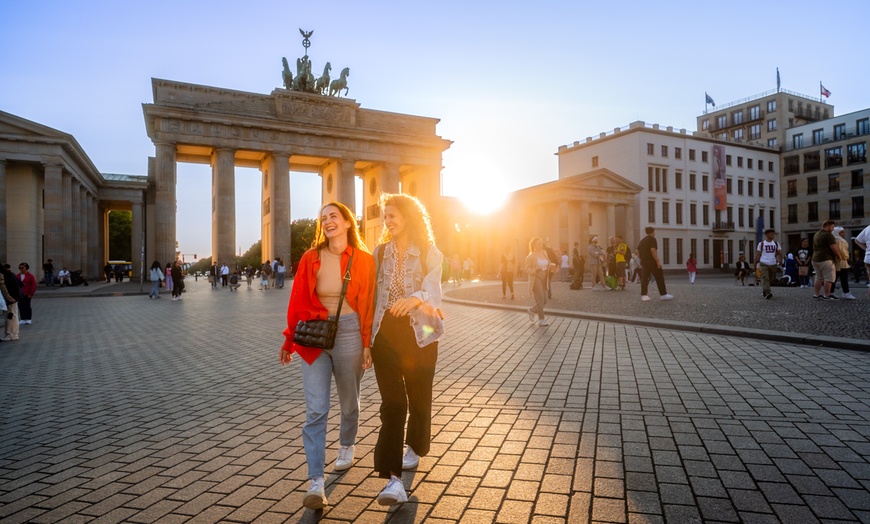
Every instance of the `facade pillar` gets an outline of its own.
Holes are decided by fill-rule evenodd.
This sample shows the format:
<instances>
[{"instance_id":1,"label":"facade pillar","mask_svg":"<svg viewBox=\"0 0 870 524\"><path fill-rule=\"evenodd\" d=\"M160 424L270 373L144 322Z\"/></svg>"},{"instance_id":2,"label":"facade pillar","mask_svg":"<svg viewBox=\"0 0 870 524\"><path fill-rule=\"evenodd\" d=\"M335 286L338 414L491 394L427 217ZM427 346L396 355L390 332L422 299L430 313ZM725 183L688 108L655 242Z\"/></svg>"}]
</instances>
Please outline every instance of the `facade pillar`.
<instances>
[{"instance_id":1,"label":"facade pillar","mask_svg":"<svg viewBox=\"0 0 870 524\"><path fill-rule=\"evenodd\" d=\"M49 258L59 262L63 256L63 234L64 230L63 197L63 173L61 164L45 164L44 169L44 249L43 257L46 261Z\"/></svg>"},{"instance_id":2,"label":"facade pillar","mask_svg":"<svg viewBox=\"0 0 870 524\"><path fill-rule=\"evenodd\" d=\"M156 213L155 220L155 245L156 249L155 258L164 264L176 260L176 248L176 145L172 143L162 143L156 143L155 168L156 189L155 206ZM105 230L101 236L105 243Z\"/></svg>"},{"instance_id":3,"label":"facade pillar","mask_svg":"<svg viewBox=\"0 0 870 524\"><path fill-rule=\"evenodd\" d=\"M355 207L356 201L355 178L355 162L352 160L340 160L338 172L336 179L337 185L337 200L341 203L345 205L356 215L356 211Z\"/></svg>"},{"instance_id":4,"label":"facade pillar","mask_svg":"<svg viewBox=\"0 0 870 524\"><path fill-rule=\"evenodd\" d=\"M400 193L400 165L393 163L385 163L383 170L383 174L381 182L381 186L382 192L391 193Z\"/></svg>"},{"instance_id":5,"label":"facade pillar","mask_svg":"<svg viewBox=\"0 0 870 524\"><path fill-rule=\"evenodd\" d=\"M102 258L102 247L105 242L105 238L100 234L99 219L99 202L94 195L89 195L88 218L88 226L90 242L90 277L100 279L105 262Z\"/></svg>"},{"instance_id":6,"label":"facade pillar","mask_svg":"<svg viewBox=\"0 0 870 524\"><path fill-rule=\"evenodd\" d=\"M625 211L625 227L624 240L628 246L636 246L640 239L637 236L635 230L635 224L634 207L631 205L626 205L624 209Z\"/></svg>"},{"instance_id":7,"label":"facade pillar","mask_svg":"<svg viewBox=\"0 0 870 524\"><path fill-rule=\"evenodd\" d=\"M291 241L290 226L290 193L289 154L279 153L273 153L262 162L261 169L263 180L261 221L262 235L262 260L273 260L279 256L287 265L290 260Z\"/></svg>"},{"instance_id":8,"label":"facade pillar","mask_svg":"<svg viewBox=\"0 0 870 524\"><path fill-rule=\"evenodd\" d=\"M141 281L143 264L142 256L143 242L143 231L144 223L143 204L140 202L132 202L132 225L131 246L132 276L131 281Z\"/></svg>"},{"instance_id":9,"label":"facade pillar","mask_svg":"<svg viewBox=\"0 0 870 524\"><path fill-rule=\"evenodd\" d=\"M606 230L607 238L604 243L599 244L606 248L609 244L609 238L616 235L616 206L611 203L607 205L607 221Z\"/></svg>"},{"instance_id":10,"label":"facade pillar","mask_svg":"<svg viewBox=\"0 0 870 524\"><path fill-rule=\"evenodd\" d=\"M579 241L583 249L587 248L590 236L589 205L588 201L582 200L579 204L579 212L580 216L579 223ZM582 250L580 254L583 254Z\"/></svg>"},{"instance_id":11,"label":"facade pillar","mask_svg":"<svg viewBox=\"0 0 870 524\"><path fill-rule=\"evenodd\" d=\"M89 210L89 200L87 192L84 187L80 187L80 209L81 211L79 219L80 223L80 231L81 235L80 239L80 260L77 266L82 272L82 277L87 278L90 274L90 269L89 265L90 257L90 243L91 239L88 226L90 213Z\"/></svg>"},{"instance_id":12,"label":"facade pillar","mask_svg":"<svg viewBox=\"0 0 870 524\"><path fill-rule=\"evenodd\" d=\"M563 252L569 253L569 258L572 245L570 231L570 220L571 216L569 203L566 199L559 203L558 210L557 225L559 233L558 234L556 247L557 247ZM565 227L561 227L564 222Z\"/></svg>"},{"instance_id":13,"label":"facade pillar","mask_svg":"<svg viewBox=\"0 0 870 524\"><path fill-rule=\"evenodd\" d=\"M72 197L72 177L69 173L64 173L62 182L63 206L63 212L62 255L60 263L57 259L54 259L55 266L69 266L73 258L73 248L72 243L73 237L72 216L73 218Z\"/></svg>"},{"instance_id":14,"label":"facade pillar","mask_svg":"<svg viewBox=\"0 0 870 524\"><path fill-rule=\"evenodd\" d=\"M70 239L71 258L63 262L69 271L81 269L80 265L82 248L81 239L81 201L80 197L81 185L78 180L73 179L71 182L71 189L70 196L72 212L71 221L72 234Z\"/></svg>"},{"instance_id":15,"label":"facade pillar","mask_svg":"<svg viewBox=\"0 0 870 524\"><path fill-rule=\"evenodd\" d=\"M572 201L569 205L568 228L568 240L569 256L573 253L574 243L579 241L581 248L584 236L581 232L581 212L580 207L576 201Z\"/></svg>"},{"instance_id":16,"label":"facade pillar","mask_svg":"<svg viewBox=\"0 0 870 524\"><path fill-rule=\"evenodd\" d=\"M0 159L0 260L4 261L8 260L7 249L7 221L6 198L6 169L7 161L4 159Z\"/></svg>"},{"instance_id":17,"label":"facade pillar","mask_svg":"<svg viewBox=\"0 0 870 524\"><path fill-rule=\"evenodd\" d=\"M235 195L234 172L234 150L221 148L214 151L211 158L212 170L212 253L213 261L234 268L236 248L235 241Z\"/></svg>"}]
</instances>

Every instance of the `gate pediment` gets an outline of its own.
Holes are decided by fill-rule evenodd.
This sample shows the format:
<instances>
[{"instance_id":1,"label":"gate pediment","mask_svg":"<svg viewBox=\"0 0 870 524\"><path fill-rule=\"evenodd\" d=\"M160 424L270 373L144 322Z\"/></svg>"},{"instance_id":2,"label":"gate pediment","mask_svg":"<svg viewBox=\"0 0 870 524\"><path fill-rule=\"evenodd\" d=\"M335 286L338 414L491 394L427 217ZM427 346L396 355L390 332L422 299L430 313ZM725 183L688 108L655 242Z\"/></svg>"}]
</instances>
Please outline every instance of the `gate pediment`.
<instances>
[{"instance_id":1,"label":"gate pediment","mask_svg":"<svg viewBox=\"0 0 870 524\"><path fill-rule=\"evenodd\" d=\"M359 104L353 101L321 96L316 94L288 93L283 93L279 90L275 90L272 95L275 99L277 117L282 120L319 125L326 125L342 127L352 127L356 125L356 115Z\"/></svg>"},{"instance_id":2,"label":"gate pediment","mask_svg":"<svg viewBox=\"0 0 870 524\"><path fill-rule=\"evenodd\" d=\"M562 180L571 181L571 187L588 190L624 191L633 194L638 193L644 189L637 184L605 168L602 168L597 170L569 177Z\"/></svg>"}]
</instances>

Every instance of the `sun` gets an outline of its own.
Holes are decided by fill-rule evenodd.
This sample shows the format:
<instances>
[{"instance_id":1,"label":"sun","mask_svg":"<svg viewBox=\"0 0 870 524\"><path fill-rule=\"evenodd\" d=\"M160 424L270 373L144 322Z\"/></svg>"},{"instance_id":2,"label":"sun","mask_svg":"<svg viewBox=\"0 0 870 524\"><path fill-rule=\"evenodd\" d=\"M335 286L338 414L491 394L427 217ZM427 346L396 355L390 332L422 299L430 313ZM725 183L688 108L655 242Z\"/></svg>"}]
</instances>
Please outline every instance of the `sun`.
<instances>
[{"instance_id":1,"label":"sun","mask_svg":"<svg viewBox=\"0 0 870 524\"><path fill-rule=\"evenodd\" d=\"M471 212L478 214L490 214L500 209L504 204L507 198L507 192L493 184L481 183L474 183L467 185L458 197Z\"/></svg>"},{"instance_id":2,"label":"sun","mask_svg":"<svg viewBox=\"0 0 870 524\"><path fill-rule=\"evenodd\" d=\"M450 168L445 169L445 194L456 196L473 214L490 214L500 209L505 203L509 193L502 180L497 167L483 158L473 156L456 163Z\"/></svg>"}]
</instances>

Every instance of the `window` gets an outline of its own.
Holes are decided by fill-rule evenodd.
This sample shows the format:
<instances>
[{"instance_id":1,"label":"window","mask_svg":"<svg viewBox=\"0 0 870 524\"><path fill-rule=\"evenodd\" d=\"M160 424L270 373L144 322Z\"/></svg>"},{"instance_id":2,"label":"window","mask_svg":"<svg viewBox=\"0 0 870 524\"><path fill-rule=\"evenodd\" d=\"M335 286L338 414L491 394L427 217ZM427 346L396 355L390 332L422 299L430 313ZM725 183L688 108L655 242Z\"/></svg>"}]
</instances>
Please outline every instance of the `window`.
<instances>
[{"instance_id":1,"label":"window","mask_svg":"<svg viewBox=\"0 0 870 524\"><path fill-rule=\"evenodd\" d=\"M865 187L864 186L864 182L863 169L859 169L851 171L851 189L861 188Z\"/></svg>"},{"instance_id":2,"label":"window","mask_svg":"<svg viewBox=\"0 0 870 524\"><path fill-rule=\"evenodd\" d=\"M820 155L818 151L812 151L814 152L804 153L804 172L811 171L819 170L821 166Z\"/></svg>"},{"instance_id":3,"label":"window","mask_svg":"<svg viewBox=\"0 0 870 524\"><path fill-rule=\"evenodd\" d=\"M706 151L702 151L702 162L707 163L708 161L708 152Z\"/></svg>"},{"instance_id":4,"label":"window","mask_svg":"<svg viewBox=\"0 0 870 524\"><path fill-rule=\"evenodd\" d=\"M870 118L864 118L856 122L856 134L860 136L870 133Z\"/></svg>"},{"instance_id":5,"label":"window","mask_svg":"<svg viewBox=\"0 0 870 524\"><path fill-rule=\"evenodd\" d=\"M727 115L721 115L717 117L717 128L719 129L723 128L727 126Z\"/></svg>"},{"instance_id":6,"label":"window","mask_svg":"<svg viewBox=\"0 0 870 524\"><path fill-rule=\"evenodd\" d=\"M808 209L808 218L807 218L809 222L813 222L818 221L818 206L817 202L807 202Z\"/></svg>"},{"instance_id":7,"label":"window","mask_svg":"<svg viewBox=\"0 0 870 524\"><path fill-rule=\"evenodd\" d=\"M675 205L675 223L678 224L683 224L683 203L678 201Z\"/></svg>"},{"instance_id":8,"label":"window","mask_svg":"<svg viewBox=\"0 0 870 524\"><path fill-rule=\"evenodd\" d=\"M772 112L776 111L776 100L772 100L767 102L767 110L768 112Z\"/></svg>"},{"instance_id":9,"label":"window","mask_svg":"<svg viewBox=\"0 0 870 524\"><path fill-rule=\"evenodd\" d=\"M840 199L833 199L829 201L829 219L835 220L836 219L840 219Z\"/></svg>"},{"instance_id":10,"label":"window","mask_svg":"<svg viewBox=\"0 0 870 524\"><path fill-rule=\"evenodd\" d=\"M767 121L767 129L770 133L777 130L777 122L775 118Z\"/></svg>"},{"instance_id":11,"label":"window","mask_svg":"<svg viewBox=\"0 0 870 524\"><path fill-rule=\"evenodd\" d=\"M741 207L738 207L738 227L743 228L744 226L744 209L741 205Z\"/></svg>"},{"instance_id":12,"label":"window","mask_svg":"<svg viewBox=\"0 0 870 524\"><path fill-rule=\"evenodd\" d=\"M653 192L651 191L655 191L655 170L656 169L649 165L648 170L648 191Z\"/></svg>"},{"instance_id":13,"label":"window","mask_svg":"<svg viewBox=\"0 0 870 524\"><path fill-rule=\"evenodd\" d=\"M732 113L732 121L734 125L742 124L743 120L743 114L742 110L740 111L736 111Z\"/></svg>"},{"instance_id":14,"label":"window","mask_svg":"<svg viewBox=\"0 0 870 524\"><path fill-rule=\"evenodd\" d=\"M797 134L792 137L793 141L793 148L796 149L803 147L803 135L801 134Z\"/></svg>"},{"instance_id":15,"label":"window","mask_svg":"<svg viewBox=\"0 0 870 524\"><path fill-rule=\"evenodd\" d=\"M732 206L728 206L726 210L726 214L727 218L726 220L727 224L732 225L734 220L733 213L733 208Z\"/></svg>"},{"instance_id":16,"label":"window","mask_svg":"<svg viewBox=\"0 0 870 524\"><path fill-rule=\"evenodd\" d=\"M706 192L709 191L709 178L707 175L703 175L702 178L702 191Z\"/></svg>"},{"instance_id":17,"label":"window","mask_svg":"<svg viewBox=\"0 0 870 524\"><path fill-rule=\"evenodd\" d=\"M852 196L852 218L864 218L864 196Z\"/></svg>"},{"instance_id":18,"label":"window","mask_svg":"<svg viewBox=\"0 0 870 524\"><path fill-rule=\"evenodd\" d=\"M817 180L817 176L807 177L807 195L816 194L818 191Z\"/></svg>"},{"instance_id":19,"label":"window","mask_svg":"<svg viewBox=\"0 0 870 524\"><path fill-rule=\"evenodd\" d=\"M682 172L676 170L675 175L675 189L682 189Z\"/></svg>"},{"instance_id":20,"label":"window","mask_svg":"<svg viewBox=\"0 0 870 524\"><path fill-rule=\"evenodd\" d=\"M690 173L689 178L689 189L693 191L696 190L696 174L694 173Z\"/></svg>"},{"instance_id":21,"label":"window","mask_svg":"<svg viewBox=\"0 0 870 524\"><path fill-rule=\"evenodd\" d=\"M769 227L774 227L775 223L776 211L775 209L770 209L769 212Z\"/></svg>"},{"instance_id":22,"label":"window","mask_svg":"<svg viewBox=\"0 0 870 524\"><path fill-rule=\"evenodd\" d=\"M730 155L726 155L726 164L727 166L731 166L732 164L732 156Z\"/></svg>"},{"instance_id":23,"label":"window","mask_svg":"<svg viewBox=\"0 0 870 524\"><path fill-rule=\"evenodd\" d=\"M759 181L758 184L758 194L759 198L762 198L764 194L764 185L763 181Z\"/></svg>"},{"instance_id":24,"label":"window","mask_svg":"<svg viewBox=\"0 0 870 524\"><path fill-rule=\"evenodd\" d=\"M662 238L662 251L663 255L662 260L662 265L666 265L670 263L670 238Z\"/></svg>"},{"instance_id":25,"label":"window","mask_svg":"<svg viewBox=\"0 0 870 524\"><path fill-rule=\"evenodd\" d=\"M754 217L754 208L750 207L749 209L748 207L748 222L750 226L750 227L754 227L755 218Z\"/></svg>"},{"instance_id":26,"label":"window","mask_svg":"<svg viewBox=\"0 0 870 524\"><path fill-rule=\"evenodd\" d=\"M838 166L842 166L842 147L837 147L833 148L825 149L825 168L835 167Z\"/></svg>"},{"instance_id":27,"label":"window","mask_svg":"<svg viewBox=\"0 0 870 524\"><path fill-rule=\"evenodd\" d=\"M796 197L797 195L797 181L795 180L789 180L787 183L787 196L790 197Z\"/></svg>"},{"instance_id":28,"label":"window","mask_svg":"<svg viewBox=\"0 0 870 524\"><path fill-rule=\"evenodd\" d=\"M705 226L709 226L709 205L707 204L703 204L702 207L702 224Z\"/></svg>"},{"instance_id":29,"label":"window","mask_svg":"<svg viewBox=\"0 0 870 524\"><path fill-rule=\"evenodd\" d=\"M681 159L681 148L677 147L674 148L675 158L677 159Z\"/></svg>"},{"instance_id":30,"label":"window","mask_svg":"<svg viewBox=\"0 0 870 524\"><path fill-rule=\"evenodd\" d=\"M665 201L663 202L662 203L662 223L665 224L669 224L669 202Z\"/></svg>"},{"instance_id":31,"label":"window","mask_svg":"<svg viewBox=\"0 0 870 524\"><path fill-rule=\"evenodd\" d=\"M654 144L650 143L648 143L647 146L647 154L650 155L654 155Z\"/></svg>"},{"instance_id":32,"label":"window","mask_svg":"<svg viewBox=\"0 0 870 524\"><path fill-rule=\"evenodd\" d=\"M697 225L697 216L696 218L697 210L697 204L693 203L691 203L689 209L689 220L691 225Z\"/></svg>"},{"instance_id":33,"label":"window","mask_svg":"<svg viewBox=\"0 0 870 524\"><path fill-rule=\"evenodd\" d=\"M727 176L726 181L726 193L728 194L732 194L732 178Z\"/></svg>"},{"instance_id":34,"label":"window","mask_svg":"<svg viewBox=\"0 0 870 524\"><path fill-rule=\"evenodd\" d=\"M593 156L592 159L592 167L594 168L599 166L599 157L597 156Z\"/></svg>"},{"instance_id":35,"label":"window","mask_svg":"<svg viewBox=\"0 0 870 524\"><path fill-rule=\"evenodd\" d=\"M784 175L794 175L800 173L800 160L799 156L795 155L794 156L784 157Z\"/></svg>"},{"instance_id":36,"label":"window","mask_svg":"<svg viewBox=\"0 0 870 524\"><path fill-rule=\"evenodd\" d=\"M752 124L750 127L750 140L757 140L761 138L761 124Z\"/></svg>"},{"instance_id":37,"label":"window","mask_svg":"<svg viewBox=\"0 0 870 524\"><path fill-rule=\"evenodd\" d=\"M777 139L775 138L769 138L767 142L767 146L770 148L776 148L777 146Z\"/></svg>"},{"instance_id":38,"label":"window","mask_svg":"<svg viewBox=\"0 0 870 524\"><path fill-rule=\"evenodd\" d=\"M866 142L862 142L855 144L851 144L847 146L847 161L849 164L866 162Z\"/></svg>"},{"instance_id":39,"label":"window","mask_svg":"<svg viewBox=\"0 0 870 524\"><path fill-rule=\"evenodd\" d=\"M749 110L750 120L756 120L760 118L761 116L760 110L760 106L756 105L757 106L751 106Z\"/></svg>"},{"instance_id":40,"label":"window","mask_svg":"<svg viewBox=\"0 0 870 524\"><path fill-rule=\"evenodd\" d=\"M737 194L739 195L743 195L744 187L744 183L743 179L738 179L737 184Z\"/></svg>"},{"instance_id":41,"label":"window","mask_svg":"<svg viewBox=\"0 0 870 524\"><path fill-rule=\"evenodd\" d=\"M702 123L702 130L708 130L709 128L709 120L704 120Z\"/></svg>"},{"instance_id":42,"label":"window","mask_svg":"<svg viewBox=\"0 0 870 524\"><path fill-rule=\"evenodd\" d=\"M797 209L797 204L788 204L788 224L794 224L798 222Z\"/></svg>"},{"instance_id":43,"label":"window","mask_svg":"<svg viewBox=\"0 0 870 524\"><path fill-rule=\"evenodd\" d=\"M738 128L733 131L732 135L734 140L743 140L744 136L744 129L742 128Z\"/></svg>"},{"instance_id":44,"label":"window","mask_svg":"<svg viewBox=\"0 0 870 524\"><path fill-rule=\"evenodd\" d=\"M753 169L753 159L749 158L747 158L747 169Z\"/></svg>"},{"instance_id":45,"label":"window","mask_svg":"<svg viewBox=\"0 0 870 524\"><path fill-rule=\"evenodd\" d=\"M695 161L696 158L694 149L690 149L689 152L689 160L691 161Z\"/></svg>"},{"instance_id":46,"label":"window","mask_svg":"<svg viewBox=\"0 0 870 524\"><path fill-rule=\"evenodd\" d=\"M754 188L755 184L754 180L750 179L747 183L747 192L748 196L753 196L754 194Z\"/></svg>"},{"instance_id":47,"label":"window","mask_svg":"<svg viewBox=\"0 0 870 524\"><path fill-rule=\"evenodd\" d=\"M834 140L840 140L844 139L846 135L845 132L845 124L837 124L839 125L834 125L833 129L834 135Z\"/></svg>"},{"instance_id":48,"label":"window","mask_svg":"<svg viewBox=\"0 0 870 524\"><path fill-rule=\"evenodd\" d=\"M648 222L652 224L653 223L655 223L655 201L651 200L648 203Z\"/></svg>"},{"instance_id":49,"label":"window","mask_svg":"<svg viewBox=\"0 0 870 524\"><path fill-rule=\"evenodd\" d=\"M775 198L774 193L774 183L769 183L768 186L769 191L768 192L769 198Z\"/></svg>"},{"instance_id":50,"label":"window","mask_svg":"<svg viewBox=\"0 0 870 524\"><path fill-rule=\"evenodd\" d=\"M788 110L789 112L793 112L794 110L794 103L792 99L788 99Z\"/></svg>"},{"instance_id":51,"label":"window","mask_svg":"<svg viewBox=\"0 0 870 524\"><path fill-rule=\"evenodd\" d=\"M709 239L703 239L703 263L705 264L709 264L710 262L710 244Z\"/></svg>"},{"instance_id":52,"label":"window","mask_svg":"<svg viewBox=\"0 0 870 524\"><path fill-rule=\"evenodd\" d=\"M774 163L773 161L769 161L768 164L768 171L770 172L774 172ZM761 165L759 165L760 170L761 169Z\"/></svg>"},{"instance_id":53,"label":"window","mask_svg":"<svg viewBox=\"0 0 870 524\"><path fill-rule=\"evenodd\" d=\"M813 143L813 145L817 145L822 144L824 137L824 130L822 129L817 129L812 131Z\"/></svg>"},{"instance_id":54,"label":"window","mask_svg":"<svg viewBox=\"0 0 870 524\"><path fill-rule=\"evenodd\" d=\"M668 146L666 145L662 145L661 148L661 155L663 158L667 158L668 156Z\"/></svg>"},{"instance_id":55,"label":"window","mask_svg":"<svg viewBox=\"0 0 870 524\"><path fill-rule=\"evenodd\" d=\"M678 264L682 264L683 262L683 240L682 238L678 238L677 240L676 238L676 254L677 258L676 263Z\"/></svg>"},{"instance_id":56,"label":"window","mask_svg":"<svg viewBox=\"0 0 870 524\"><path fill-rule=\"evenodd\" d=\"M840 187L839 178L839 173L832 173L828 175L828 192L832 192L839 191Z\"/></svg>"},{"instance_id":57,"label":"window","mask_svg":"<svg viewBox=\"0 0 870 524\"><path fill-rule=\"evenodd\" d=\"M739 167L743 167L743 157L739 156L737 158L737 166Z\"/></svg>"}]
</instances>

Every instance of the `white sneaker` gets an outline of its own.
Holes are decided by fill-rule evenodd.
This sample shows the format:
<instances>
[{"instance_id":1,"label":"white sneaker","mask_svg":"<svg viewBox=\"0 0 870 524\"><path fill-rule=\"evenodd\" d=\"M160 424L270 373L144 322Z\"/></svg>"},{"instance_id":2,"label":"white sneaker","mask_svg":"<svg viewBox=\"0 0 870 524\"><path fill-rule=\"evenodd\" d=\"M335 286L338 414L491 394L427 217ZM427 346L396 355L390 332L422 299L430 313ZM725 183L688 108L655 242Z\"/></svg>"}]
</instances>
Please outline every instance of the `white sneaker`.
<instances>
[{"instance_id":1,"label":"white sneaker","mask_svg":"<svg viewBox=\"0 0 870 524\"><path fill-rule=\"evenodd\" d=\"M303 506L308 509L317 510L324 508L328 503L325 494L325 490L323 477L318 477L311 480L310 486L303 501Z\"/></svg>"},{"instance_id":2,"label":"white sneaker","mask_svg":"<svg viewBox=\"0 0 870 524\"><path fill-rule=\"evenodd\" d=\"M354 446L341 446L334 467L334 471L344 471L348 469L353 465L354 459Z\"/></svg>"},{"instance_id":3,"label":"white sneaker","mask_svg":"<svg viewBox=\"0 0 870 524\"><path fill-rule=\"evenodd\" d=\"M545 327L549 325L549 322L545 319L538 321L538 325L541 327Z\"/></svg>"},{"instance_id":4,"label":"white sneaker","mask_svg":"<svg viewBox=\"0 0 870 524\"><path fill-rule=\"evenodd\" d=\"M402 466L403 470L408 470L416 468L418 466L420 458L409 445L407 448L403 458Z\"/></svg>"},{"instance_id":5,"label":"white sneaker","mask_svg":"<svg viewBox=\"0 0 870 524\"><path fill-rule=\"evenodd\" d=\"M641 298L642 301L649 301L651 300L650 296L646 295L642 295Z\"/></svg>"},{"instance_id":6,"label":"white sneaker","mask_svg":"<svg viewBox=\"0 0 870 524\"><path fill-rule=\"evenodd\" d=\"M665 294L660 297L660 300L669 300L673 299L673 296L670 294Z\"/></svg>"},{"instance_id":7,"label":"white sneaker","mask_svg":"<svg viewBox=\"0 0 870 524\"><path fill-rule=\"evenodd\" d=\"M851 293L847 293L843 295L842 296L841 298L848 300L856 300L856 297Z\"/></svg>"},{"instance_id":8,"label":"white sneaker","mask_svg":"<svg viewBox=\"0 0 870 524\"><path fill-rule=\"evenodd\" d=\"M407 493L402 482L398 477L392 476L392 477L385 487L380 493L377 498L378 504L384 506L391 506L403 503L408 501Z\"/></svg>"}]
</instances>

